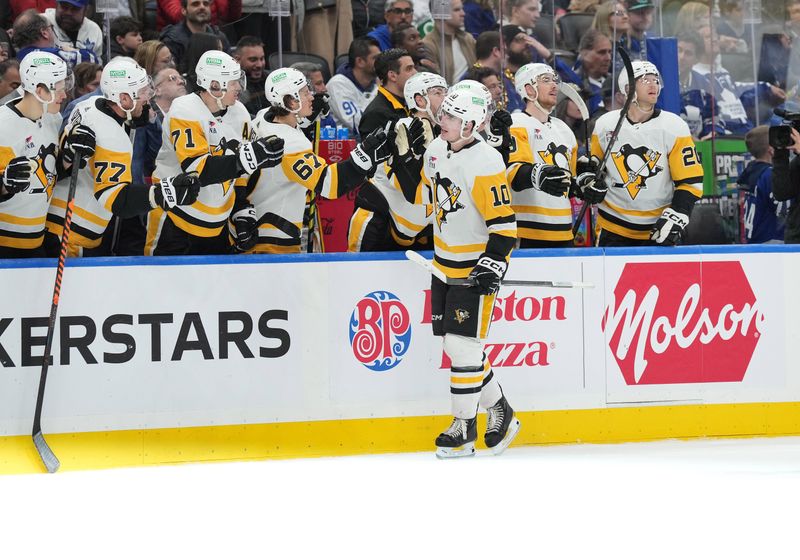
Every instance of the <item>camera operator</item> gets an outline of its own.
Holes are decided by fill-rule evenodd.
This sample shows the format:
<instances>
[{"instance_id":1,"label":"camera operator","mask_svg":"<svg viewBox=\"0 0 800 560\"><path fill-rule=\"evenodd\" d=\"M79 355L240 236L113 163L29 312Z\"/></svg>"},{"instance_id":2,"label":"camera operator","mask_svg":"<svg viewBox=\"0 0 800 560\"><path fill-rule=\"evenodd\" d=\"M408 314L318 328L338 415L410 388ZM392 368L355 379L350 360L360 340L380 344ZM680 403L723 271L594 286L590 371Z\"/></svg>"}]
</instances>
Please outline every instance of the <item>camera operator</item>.
<instances>
[{"instance_id":1,"label":"camera operator","mask_svg":"<svg viewBox=\"0 0 800 560\"><path fill-rule=\"evenodd\" d=\"M792 201L786 221L784 239L785 243L800 243L800 206L797 202L800 191L800 158L796 157L789 161L789 150L800 155L800 133L792 126L770 127L769 136L769 143L774 148L773 163L773 194L776 201Z\"/></svg>"}]
</instances>

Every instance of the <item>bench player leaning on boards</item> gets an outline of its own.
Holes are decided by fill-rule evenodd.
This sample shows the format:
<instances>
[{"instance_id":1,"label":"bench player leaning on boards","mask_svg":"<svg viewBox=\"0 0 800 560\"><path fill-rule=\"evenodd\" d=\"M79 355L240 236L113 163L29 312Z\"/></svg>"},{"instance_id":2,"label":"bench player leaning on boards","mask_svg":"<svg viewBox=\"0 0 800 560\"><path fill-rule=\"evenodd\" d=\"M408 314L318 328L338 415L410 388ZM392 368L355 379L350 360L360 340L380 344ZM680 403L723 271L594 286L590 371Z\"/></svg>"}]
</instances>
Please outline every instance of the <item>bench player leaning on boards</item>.
<instances>
[{"instance_id":1,"label":"bench player leaning on boards","mask_svg":"<svg viewBox=\"0 0 800 560\"><path fill-rule=\"evenodd\" d=\"M0 258L46 257L43 243L47 213L57 176L57 150L61 120L59 112L67 93L71 88L72 77L65 62L57 56L41 51L32 51L21 61L19 72L24 96L0 107L0 130L5 132L0 139Z\"/></svg>"},{"instance_id":2,"label":"bench player leaning on boards","mask_svg":"<svg viewBox=\"0 0 800 560\"><path fill-rule=\"evenodd\" d=\"M346 160L330 165L313 153L313 146L300 127L299 121L312 115L314 98L305 77L300 71L290 68L281 68L270 73L265 82L266 98L272 107L260 111L253 120L254 138L284 138L284 155L279 166L260 170L251 175L247 185L236 187L236 204L232 217L231 233L237 250L259 253L295 253L301 251L301 231L308 193L333 200L357 187L373 174L377 166L391 155L391 149L384 130L377 129L365 137Z\"/></svg>"},{"instance_id":3,"label":"bench player leaning on boards","mask_svg":"<svg viewBox=\"0 0 800 560\"><path fill-rule=\"evenodd\" d=\"M420 188L431 193L433 210L434 266L450 279L471 279L472 287L450 285L433 276L431 286L433 334L444 337L443 346L452 363L450 380L453 420L449 428L435 439L438 457L456 457L472 455L477 437L476 414L479 405L487 409L488 415L485 443L497 453L505 449L518 431L519 425L483 352L482 341L487 337L495 298L515 243L516 225L510 202L510 192L506 182L506 168L500 153L478 138L479 130L485 126L490 96L482 97L469 88L454 87L443 101L439 112L440 136L433 140L425 152Z\"/></svg>"},{"instance_id":4,"label":"bench player leaning on boards","mask_svg":"<svg viewBox=\"0 0 800 560\"><path fill-rule=\"evenodd\" d=\"M148 217L145 253L149 255L202 254L223 254L231 252L226 225L235 201L235 185L245 186L248 177L258 169L279 165L283 154L283 139L275 137L262 138L251 142L251 125L249 112L237 98L244 89L245 74L233 58L221 51L207 51L196 64L198 91L175 99L164 119L162 145L156 160L154 176L160 177L182 172L196 172L203 186L193 205L150 213Z\"/></svg>"},{"instance_id":5,"label":"bench player leaning on boards","mask_svg":"<svg viewBox=\"0 0 800 560\"><path fill-rule=\"evenodd\" d=\"M572 214L569 192L576 169L577 143L574 133L565 123L551 114L557 103L560 79L551 66L541 63L531 63L521 67L515 74L515 88L525 103L524 112L513 113L510 131L513 139L509 158L508 179L513 191L513 208L517 217L518 245L522 248L569 247L573 245Z\"/></svg>"},{"instance_id":6,"label":"bench player leaning on boards","mask_svg":"<svg viewBox=\"0 0 800 560\"><path fill-rule=\"evenodd\" d=\"M103 69L101 80L102 96L90 98L76 105L69 119L62 141L60 156L64 168L69 169L74 164L81 166L78 177L68 250L69 256L87 256L104 254L99 248L104 234L112 217L128 218L147 213L155 208L166 209L194 202L200 186L195 176L182 173L167 177L152 185L137 184L132 181L131 163L132 145L130 136L134 121L142 121L148 110L148 102L152 94L152 84L145 70L132 59L118 56ZM70 178L66 177L57 182L47 221L47 235L48 253L55 256L59 249ZM76 153L81 155L80 163L75 161Z\"/></svg>"},{"instance_id":7,"label":"bench player leaning on boards","mask_svg":"<svg viewBox=\"0 0 800 560\"><path fill-rule=\"evenodd\" d=\"M682 240L694 204L702 194L702 170L688 126L678 115L654 107L661 89L661 78L658 69L649 61L633 61L635 95L628 116L624 119L607 164L605 178L583 192L598 191L601 195L586 202L599 202L597 226L599 246L674 245ZM608 146L609 139L619 118L619 109L601 116L597 121L591 140L591 156L601 159ZM618 84L621 92L628 92L628 75L623 72L619 77Z\"/></svg>"}]
</instances>

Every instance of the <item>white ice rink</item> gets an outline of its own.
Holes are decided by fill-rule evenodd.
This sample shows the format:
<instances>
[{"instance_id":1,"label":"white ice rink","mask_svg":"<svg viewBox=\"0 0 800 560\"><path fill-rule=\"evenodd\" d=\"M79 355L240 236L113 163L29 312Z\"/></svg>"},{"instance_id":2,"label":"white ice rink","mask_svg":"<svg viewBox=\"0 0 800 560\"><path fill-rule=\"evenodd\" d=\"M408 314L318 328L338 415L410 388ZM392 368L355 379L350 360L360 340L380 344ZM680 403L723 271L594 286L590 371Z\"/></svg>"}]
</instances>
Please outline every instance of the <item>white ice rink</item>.
<instances>
[{"instance_id":1,"label":"white ice rink","mask_svg":"<svg viewBox=\"0 0 800 560\"><path fill-rule=\"evenodd\" d=\"M0 477L0 558L7 560L61 558L101 559L380 558L427 559L504 558L771 559L800 557L800 437L782 438L675 441L611 445L575 445L511 448L502 456L438 461L431 453L176 466Z\"/></svg>"}]
</instances>

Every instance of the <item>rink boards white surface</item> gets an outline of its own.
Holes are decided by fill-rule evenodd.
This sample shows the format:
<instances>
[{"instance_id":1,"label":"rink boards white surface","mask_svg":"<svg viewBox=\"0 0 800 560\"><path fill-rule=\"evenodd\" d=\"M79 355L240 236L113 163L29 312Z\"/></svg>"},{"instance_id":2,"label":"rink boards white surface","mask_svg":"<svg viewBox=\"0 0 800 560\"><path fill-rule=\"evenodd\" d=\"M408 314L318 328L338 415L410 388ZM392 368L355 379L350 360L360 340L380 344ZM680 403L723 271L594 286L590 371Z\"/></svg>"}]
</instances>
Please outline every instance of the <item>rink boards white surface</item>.
<instances>
[{"instance_id":1,"label":"rink boards white surface","mask_svg":"<svg viewBox=\"0 0 800 560\"><path fill-rule=\"evenodd\" d=\"M448 370L426 315L427 275L399 254L95 259L71 260L65 273L42 425L65 470L188 461L312 456L428 450L449 416ZM596 288L585 290L502 288L486 351L524 425L517 444L630 441L675 437L800 434L800 385L798 332L800 253L791 247L687 247L669 251L640 249L606 250L516 251L507 278L591 281ZM41 470L29 436L40 369L34 358L42 354L54 272L53 261L0 262L5 288L0 295L0 473ZM370 352L391 365L369 370Z\"/></svg>"}]
</instances>

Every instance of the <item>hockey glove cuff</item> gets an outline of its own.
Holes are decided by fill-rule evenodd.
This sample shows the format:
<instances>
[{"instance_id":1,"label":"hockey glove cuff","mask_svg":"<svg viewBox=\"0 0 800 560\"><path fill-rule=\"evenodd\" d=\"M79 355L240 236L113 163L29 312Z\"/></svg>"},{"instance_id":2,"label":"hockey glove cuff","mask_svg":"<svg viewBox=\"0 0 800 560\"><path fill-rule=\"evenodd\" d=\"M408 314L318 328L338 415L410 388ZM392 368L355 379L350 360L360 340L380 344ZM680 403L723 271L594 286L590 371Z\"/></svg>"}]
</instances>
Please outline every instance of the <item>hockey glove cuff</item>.
<instances>
[{"instance_id":1,"label":"hockey glove cuff","mask_svg":"<svg viewBox=\"0 0 800 560\"><path fill-rule=\"evenodd\" d=\"M14 194L27 191L30 186L31 175L33 171L33 163L27 157L17 157L10 160L3 173L1 175L3 188L10 194Z\"/></svg>"},{"instance_id":2,"label":"hockey glove cuff","mask_svg":"<svg viewBox=\"0 0 800 560\"><path fill-rule=\"evenodd\" d=\"M260 169L274 167L280 164L284 153L284 140L274 135L267 137L258 139L251 142L242 143L238 148L237 153L241 169L244 173L249 175Z\"/></svg>"},{"instance_id":3,"label":"hockey glove cuff","mask_svg":"<svg viewBox=\"0 0 800 560\"><path fill-rule=\"evenodd\" d=\"M534 163L531 170L531 181L533 188L554 196L559 197L567 196L571 182L571 175L569 171L554 165Z\"/></svg>"},{"instance_id":4,"label":"hockey glove cuff","mask_svg":"<svg viewBox=\"0 0 800 560\"><path fill-rule=\"evenodd\" d=\"M678 212L671 208L667 208L663 212L651 232L651 240L660 245L670 246L678 244L682 240L685 229L689 222L689 216L685 214Z\"/></svg>"},{"instance_id":5,"label":"hockey glove cuff","mask_svg":"<svg viewBox=\"0 0 800 560\"><path fill-rule=\"evenodd\" d=\"M167 211L176 206L189 205L196 201L199 194L200 182L196 173L182 173L172 177L165 178L151 187L150 194L150 203L152 208L161 208Z\"/></svg>"},{"instance_id":6,"label":"hockey glove cuff","mask_svg":"<svg viewBox=\"0 0 800 560\"><path fill-rule=\"evenodd\" d=\"M507 268L506 260L499 257L486 254L482 254L477 263L470 273L467 279L472 283L471 291L484 295L491 295L496 293L499 289Z\"/></svg>"},{"instance_id":7,"label":"hockey glove cuff","mask_svg":"<svg viewBox=\"0 0 800 560\"><path fill-rule=\"evenodd\" d=\"M350 156L353 163L368 175L372 175L379 164L391 158L393 145L389 141L387 133L393 125L393 123L388 123L384 129L376 129L364 138L364 140L352 151Z\"/></svg>"},{"instance_id":8,"label":"hockey glove cuff","mask_svg":"<svg viewBox=\"0 0 800 560\"><path fill-rule=\"evenodd\" d=\"M245 252L255 247L258 237L258 226L256 212L254 207L251 205L242 208L230 217L235 229L235 234L234 247L239 252Z\"/></svg>"},{"instance_id":9,"label":"hockey glove cuff","mask_svg":"<svg viewBox=\"0 0 800 560\"><path fill-rule=\"evenodd\" d=\"M94 131L89 127L82 125L77 125L68 134L64 145L63 158L66 163L72 165L76 152L80 152L81 161L80 162L80 168L83 169L90 158L95 154L96 146L96 137Z\"/></svg>"}]
</instances>

